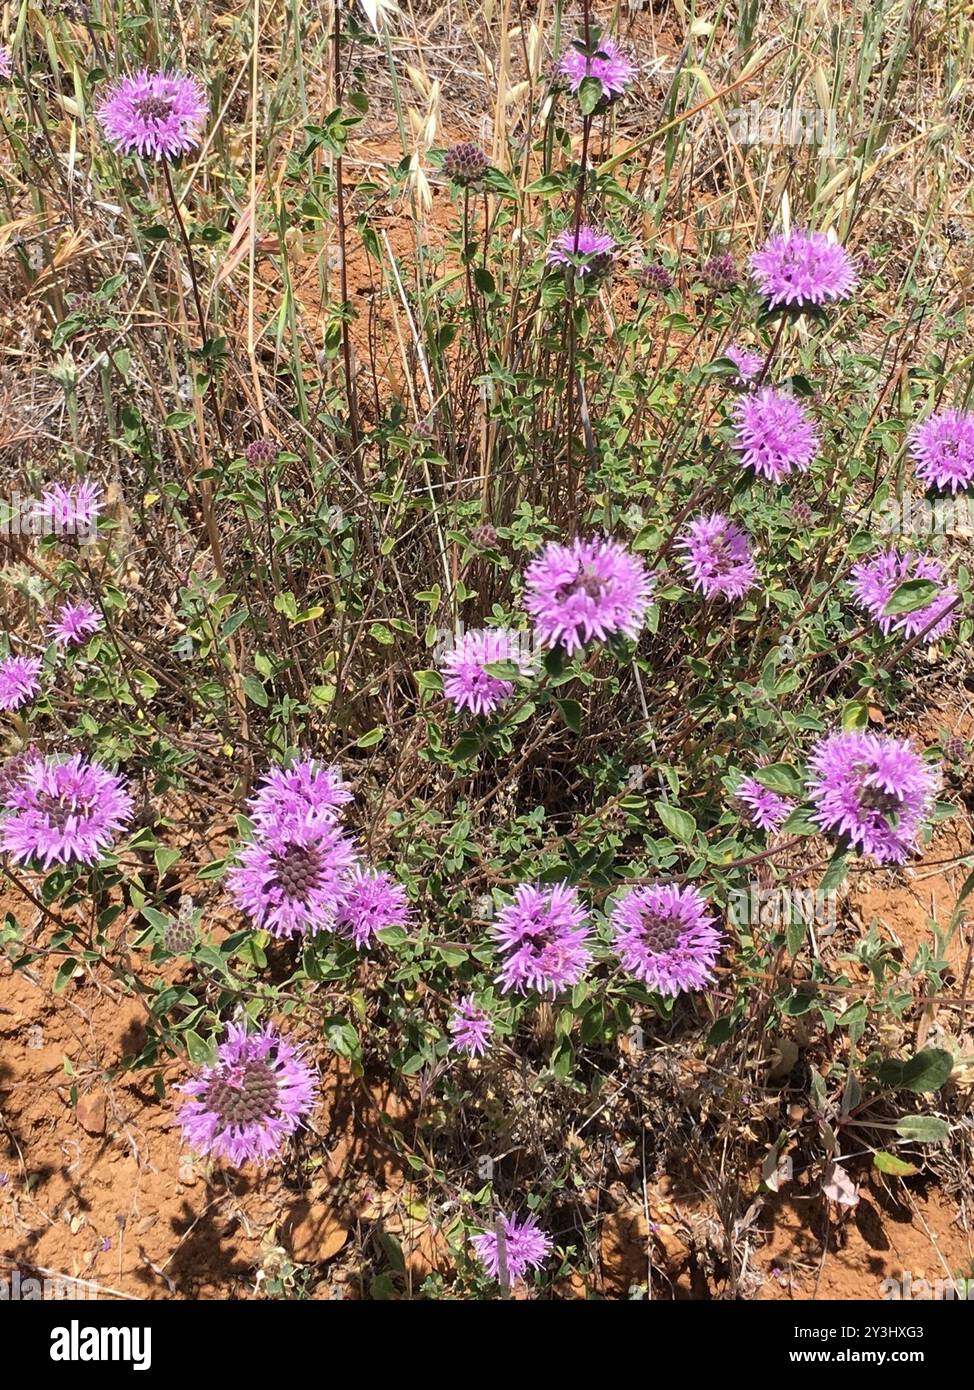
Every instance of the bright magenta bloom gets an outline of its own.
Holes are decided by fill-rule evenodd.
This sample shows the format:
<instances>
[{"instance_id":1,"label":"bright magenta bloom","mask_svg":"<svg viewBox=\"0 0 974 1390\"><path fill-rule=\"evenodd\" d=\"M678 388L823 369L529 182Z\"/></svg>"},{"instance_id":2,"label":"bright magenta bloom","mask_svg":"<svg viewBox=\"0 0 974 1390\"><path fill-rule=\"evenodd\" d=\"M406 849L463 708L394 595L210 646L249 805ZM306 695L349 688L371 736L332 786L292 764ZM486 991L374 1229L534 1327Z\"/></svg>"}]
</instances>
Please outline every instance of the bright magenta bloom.
<instances>
[{"instance_id":1,"label":"bright magenta bloom","mask_svg":"<svg viewBox=\"0 0 974 1390\"><path fill-rule=\"evenodd\" d=\"M610 914L617 950L623 967L648 987L672 998L682 992L702 988L713 979L713 966L721 950L722 938L713 925L716 919L707 909L706 901L694 886L654 885L633 888L618 899Z\"/></svg>"},{"instance_id":2,"label":"bright magenta bloom","mask_svg":"<svg viewBox=\"0 0 974 1390\"><path fill-rule=\"evenodd\" d=\"M593 77L601 83L604 100L613 100L623 94L637 75L637 68L610 37L598 40L598 53L590 55L571 44L563 53L559 66L559 72L568 79L571 90L577 93L585 77Z\"/></svg>"},{"instance_id":3,"label":"bright magenta bloom","mask_svg":"<svg viewBox=\"0 0 974 1390\"><path fill-rule=\"evenodd\" d=\"M822 232L796 229L789 233L772 235L751 259L751 269L759 290L771 308L821 306L848 298L859 281L851 257L841 245Z\"/></svg>"},{"instance_id":4,"label":"bright magenta bloom","mask_svg":"<svg viewBox=\"0 0 974 1390\"><path fill-rule=\"evenodd\" d=\"M570 656L594 638L604 641L617 633L635 639L642 628L653 590L653 578L642 561L615 542L599 538L588 540L578 538L568 546L550 542L526 570L524 605L534 621L537 638L546 646L562 646Z\"/></svg>"},{"instance_id":5,"label":"bright magenta bloom","mask_svg":"<svg viewBox=\"0 0 974 1390\"><path fill-rule=\"evenodd\" d=\"M406 890L387 871L363 869L357 864L343 882L341 899L337 912L335 926L337 932L350 938L359 950L366 948L380 930L395 926L404 927L410 914Z\"/></svg>"},{"instance_id":6,"label":"bright magenta bloom","mask_svg":"<svg viewBox=\"0 0 974 1390\"><path fill-rule=\"evenodd\" d=\"M77 604L66 604L61 607L57 621L49 625L48 632L58 646L67 647L81 645L102 626L102 618L97 609L83 600Z\"/></svg>"},{"instance_id":7,"label":"bright magenta bloom","mask_svg":"<svg viewBox=\"0 0 974 1390\"><path fill-rule=\"evenodd\" d=\"M261 831L281 831L291 824L312 825L332 825L339 818L341 807L351 799L352 793L344 784L340 767L323 765L314 759L302 758L294 761L288 768L274 767L267 772L248 805L248 816Z\"/></svg>"},{"instance_id":8,"label":"bright magenta bloom","mask_svg":"<svg viewBox=\"0 0 974 1390\"><path fill-rule=\"evenodd\" d=\"M931 415L912 429L909 436L909 446L917 477L926 488L948 489L954 494L969 487L974 479L974 412L946 408Z\"/></svg>"},{"instance_id":9,"label":"bright magenta bloom","mask_svg":"<svg viewBox=\"0 0 974 1390\"><path fill-rule=\"evenodd\" d=\"M924 823L932 810L939 781L936 771L915 752L909 740L901 740L888 735L842 731L819 740L812 750L808 790L817 808L813 817L825 832L848 841L851 846L881 864L903 863L915 848Z\"/></svg>"},{"instance_id":10,"label":"bright magenta bloom","mask_svg":"<svg viewBox=\"0 0 974 1390\"><path fill-rule=\"evenodd\" d=\"M926 635L926 641L935 641L951 630L956 622L958 591L953 584L944 582L944 569L939 561L928 555L912 553L899 554L894 550L889 550L852 567L853 591L856 601L871 617L885 637L894 632L908 639L932 625ZM900 584L919 579L931 580L940 586L940 591L925 607L898 615L886 615L883 610Z\"/></svg>"},{"instance_id":11,"label":"bright magenta bloom","mask_svg":"<svg viewBox=\"0 0 974 1390\"><path fill-rule=\"evenodd\" d=\"M573 267L577 275L602 274L611 267L617 244L611 235L599 231L586 224L579 227L577 237L574 227L567 227L555 237L547 253L548 266Z\"/></svg>"},{"instance_id":12,"label":"bright magenta bloom","mask_svg":"<svg viewBox=\"0 0 974 1390\"><path fill-rule=\"evenodd\" d=\"M494 932L504 962L496 979L505 993L513 991L523 993L531 989L554 996L580 979L592 959L588 946L587 915L574 888L564 883L547 887L522 884L515 889L514 902L501 910Z\"/></svg>"},{"instance_id":13,"label":"bright magenta bloom","mask_svg":"<svg viewBox=\"0 0 974 1390\"><path fill-rule=\"evenodd\" d=\"M737 383L742 386L759 375L764 363L764 359L760 353L740 347L732 343L724 351L723 356L732 361L738 370Z\"/></svg>"},{"instance_id":14,"label":"bright magenta bloom","mask_svg":"<svg viewBox=\"0 0 974 1390\"><path fill-rule=\"evenodd\" d=\"M465 632L439 662L444 676L444 696L459 710L467 709L474 715L486 715L492 713L514 694L514 682L490 675L484 668L495 663L511 663L525 672L530 665L522 659L520 647L524 634L489 628Z\"/></svg>"},{"instance_id":15,"label":"bright magenta bloom","mask_svg":"<svg viewBox=\"0 0 974 1390\"><path fill-rule=\"evenodd\" d=\"M735 795L739 802L743 804L747 817L754 826L768 833L777 831L780 826L796 808L796 803L764 786L753 777L744 777L738 786Z\"/></svg>"},{"instance_id":16,"label":"bright magenta bloom","mask_svg":"<svg viewBox=\"0 0 974 1390\"><path fill-rule=\"evenodd\" d=\"M131 819L133 802L122 779L95 762L88 762L78 755L65 759L36 757L18 771L17 779L6 795L7 813L0 822L0 845L19 864L39 863L46 869L55 863L93 866Z\"/></svg>"},{"instance_id":17,"label":"bright magenta bloom","mask_svg":"<svg viewBox=\"0 0 974 1390\"><path fill-rule=\"evenodd\" d=\"M449 1029L453 1036L452 1046L454 1050L475 1057L485 1055L487 1051L494 1032L494 1024L489 1014L477 1004L475 995L471 992L460 1000L449 1022Z\"/></svg>"},{"instance_id":18,"label":"bright magenta bloom","mask_svg":"<svg viewBox=\"0 0 974 1390\"><path fill-rule=\"evenodd\" d=\"M751 556L746 535L731 519L717 513L695 519L689 526L677 546L685 551L681 561L696 588L708 599L717 596L729 599L739 599L757 584L757 569Z\"/></svg>"},{"instance_id":19,"label":"bright magenta bloom","mask_svg":"<svg viewBox=\"0 0 974 1390\"><path fill-rule=\"evenodd\" d=\"M550 1237L537 1226L534 1216L528 1216L522 1222L514 1218L503 1218L504 1242L504 1256L510 1283L514 1284L523 1278L529 1269L538 1268L551 1253L552 1243ZM488 1230L473 1238L472 1243L479 1258L492 1278L499 1279L501 1266L498 1237L496 1230Z\"/></svg>"},{"instance_id":20,"label":"bright magenta bloom","mask_svg":"<svg viewBox=\"0 0 974 1390\"><path fill-rule=\"evenodd\" d=\"M44 535L53 535L63 538L73 538L83 542L93 539L96 533L98 516L103 506L103 491L98 485L86 479L77 484L65 486L59 483L52 484L44 492L33 510L32 517L37 530Z\"/></svg>"},{"instance_id":21,"label":"bright magenta bloom","mask_svg":"<svg viewBox=\"0 0 974 1390\"><path fill-rule=\"evenodd\" d=\"M741 455L742 464L757 474L777 483L793 472L806 472L815 456L819 445L818 430L800 404L792 396L771 387L764 387L756 393L742 397L735 402L732 413L736 428L735 444Z\"/></svg>"},{"instance_id":22,"label":"bright magenta bloom","mask_svg":"<svg viewBox=\"0 0 974 1390\"><path fill-rule=\"evenodd\" d=\"M237 908L251 918L256 926L278 937L307 934L335 927L336 916L345 894L345 878L356 857L355 845L332 823L286 821L263 832L261 838L242 847L238 864L228 873L227 886Z\"/></svg>"},{"instance_id":23,"label":"bright magenta bloom","mask_svg":"<svg viewBox=\"0 0 974 1390\"><path fill-rule=\"evenodd\" d=\"M199 146L201 130L208 112L208 103L202 87L195 77L172 73L143 71L121 78L111 89L98 110L98 115L108 141L118 153L171 160Z\"/></svg>"},{"instance_id":24,"label":"bright magenta bloom","mask_svg":"<svg viewBox=\"0 0 974 1390\"><path fill-rule=\"evenodd\" d=\"M198 1076L177 1089L192 1097L181 1106L178 1117L186 1143L197 1153L222 1158L235 1165L250 1161L263 1164L276 1155L284 1143L300 1126L315 1104L317 1089L314 1074L292 1045L269 1025L251 1034L244 1027L229 1023L226 1039L219 1046L217 1063L203 1067Z\"/></svg>"},{"instance_id":25,"label":"bright magenta bloom","mask_svg":"<svg viewBox=\"0 0 974 1390\"><path fill-rule=\"evenodd\" d=\"M9 656L0 661L0 710L17 710L36 695L40 689L39 675L42 665L42 658Z\"/></svg>"}]
</instances>

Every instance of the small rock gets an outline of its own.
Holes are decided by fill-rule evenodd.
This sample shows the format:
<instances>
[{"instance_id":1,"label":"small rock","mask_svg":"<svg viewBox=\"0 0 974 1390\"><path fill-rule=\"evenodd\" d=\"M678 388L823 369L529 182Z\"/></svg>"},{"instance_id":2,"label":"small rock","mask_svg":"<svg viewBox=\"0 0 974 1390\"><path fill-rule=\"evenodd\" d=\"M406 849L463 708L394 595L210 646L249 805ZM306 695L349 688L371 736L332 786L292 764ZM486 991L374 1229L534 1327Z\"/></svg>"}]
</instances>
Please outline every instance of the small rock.
<instances>
[{"instance_id":1,"label":"small rock","mask_svg":"<svg viewBox=\"0 0 974 1390\"><path fill-rule=\"evenodd\" d=\"M106 1129L106 1099L103 1092L99 1092L79 1098L76 1108L76 1116L82 1127L90 1134L96 1136L104 1134Z\"/></svg>"}]
</instances>

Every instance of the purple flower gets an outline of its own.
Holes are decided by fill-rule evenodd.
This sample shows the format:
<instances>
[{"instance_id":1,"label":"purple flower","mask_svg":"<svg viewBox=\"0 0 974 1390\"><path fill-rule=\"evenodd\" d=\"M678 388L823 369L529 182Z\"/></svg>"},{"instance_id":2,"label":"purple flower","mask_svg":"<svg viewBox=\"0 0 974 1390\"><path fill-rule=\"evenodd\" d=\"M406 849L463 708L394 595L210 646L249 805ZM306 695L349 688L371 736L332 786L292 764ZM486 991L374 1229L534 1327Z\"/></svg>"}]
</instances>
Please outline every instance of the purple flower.
<instances>
[{"instance_id":1,"label":"purple flower","mask_svg":"<svg viewBox=\"0 0 974 1390\"><path fill-rule=\"evenodd\" d=\"M351 799L352 793L344 784L340 768L322 764L312 759L297 759L289 768L274 767L266 774L247 806L249 817L260 831L281 831L293 824L312 826L330 825L337 821L341 807Z\"/></svg>"},{"instance_id":2,"label":"purple flower","mask_svg":"<svg viewBox=\"0 0 974 1390\"><path fill-rule=\"evenodd\" d=\"M946 407L914 426L909 435L909 446L918 479L928 488L949 489L953 493L969 487L974 479L974 413Z\"/></svg>"},{"instance_id":3,"label":"purple flower","mask_svg":"<svg viewBox=\"0 0 974 1390\"><path fill-rule=\"evenodd\" d=\"M554 996L580 979L592 958L588 946L587 916L575 890L565 883L546 887L523 884L516 888L513 903L500 910L494 934L504 958L502 968L496 979L505 993L513 991L524 993L530 988Z\"/></svg>"},{"instance_id":4,"label":"purple flower","mask_svg":"<svg viewBox=\"0 0 974 1390\"><path fill-rule=\"evenodd\" d=\"M75 755L67 759L37 757L20 771L6 798L7 813L0 823L0 845L19 864L38 862L46 869L53 863L68 864L74 861L91 867L131 819L132 801L123 779L98 764Z\"/></svg>"},{"instance_id":5,"label":"purple flower","mask_svg":"<svg viewBox=\"0 0 974 1390\"><path fill-rule=\"evenodd\" d=\"M753 777L744 777L736 789L735 795L738 801L743 804L747 818L756 827L766 832L775 832L795 809L796 803L764 786Z\"/></svg>"},{"instance_id":6,"label":"purple flower","mask_svg":"<svg viewBox=\"0 0 974 1390\"><path fill-rule=\"evenodd\" d=\"M760 292L771 308L820 306L847 298L858 284L858 276L851 258L844 248L830 236L822 232L794 229L790 233L772 235L750 259L751 270Z\"/></svg>"},{"instance_id":7,"label":"purple flower","mask_svg":"<svg viewBox=\"0 0 974 1390\"><path fill-rule=\"evenodd\" d=\"M81 645L95 632L102 627L102 619L100 613L89 603L83 601L77 604L64 604L59 611L58 620L48 626L48 633L58 646L67 647Z\"/></svg>"},{"instance_id":8,"label":"purple flower","mask_svg":"<svg viewBox=\"0 0 974 1390\"><path fill-rule=\"evenodd\" d=\"M490 675L484 668L495 663L511 663L526 672L530 664L522 659L520 651L521 634L498 629L467 630L439 662L444 675L444 695L458 711L467 708L472 714L483 715L492 713L514 693L514 682Z\"/></svg>"},{"instance_id":9,"label":"purple flower","mask_svg":"<svg viewBox=\"0 0 974 1390\"><path fill-rule=\"evenodd\" d=\"M16 710L38 693L40 686L38 678L42 665L42 658L10 656L0 661L0 710Z\"/></svg>"},{"instance_id":10,"label":"purple flower","mask_svg":"<svg viewBox=\"0 0 974 1390\"><path fill-rule=\"evenodd\" d=\"M708 287L715 291L725 291L735 288L739 282L739 276L737 266L732 255L727 252L708 259L701 268L701 278Z\"/></svg>"},{"instance_id":11,"label":"purple flower","mask_svg":"<svg viewBox=\"0 0 974 1390\"><path fill-rule=\"evenodd\" d=\"M264 435L255 439L248 444L245 451L245 456L248 463L255 467L265 466L276 458L279 451L279 446L275 440Z\"/></svg>"},{"instance_id":12,"label":"purple flower","mask_svg":"<svg viewBox=\"0 0 974 1390\"><path fill-rule=\"evenodd\" d=\"M344 882L341 901L336 916L335 929L339 934L349 937L360 950L366 948L379 931L390 927L407 925L409 910L406 890L385 871L374 871L356 866Z\"/></svg>"},{"instance_id":13,"label":"purple flower","mask_svg":"<svg viewBox=\"0 0 974 1390\"><path fill-rule=\"evenodd\" d=\"M0 45L0 79L9 80L12 75L12 62L10 53L8 49L5 45Z\"/></svg>"},{"instance_id":14,"label":"purple flower","mask_svg":"<svg viewBox=\"0 0 974 1390\"><path fill-rule=\"evenodd\" d=\"M691 522L684 537L677 544L686 552L681 558L681 563L691 578L695 589L700 590L707 599L718 596L728 599L739 599L757 584L758 573L750 554L746 534L733 522L722 514L714 513Z\"/></svg>"},{"instance_id":15,"label":"purple flower","mask_svg":"<svg viewBox=\"0 0 974 1390\"><path fill-rule=\"evenodd\" d=\"M578 227L577 239L574 227L568 227L556 236L547 253L547 265L552 266L573 267L579 276L604 273L612 264L617 243L612 236L598 231L587 224Z\"/></svg>"},{"instance_id":16,"label":"purple flower","mask_svg":"<svg viewBox=\"0 0 974 1390\"><path fill-rule=\"evenodd\" d=\"M198 1154L223 1158L236 1166L248 1160L263 1164L277 1154L285 1140L299 1128L316 1101L317 1089L313 1071L300 1057L294 1047L269 1024L253 1034L240 1026L229 1023L225 1040L219 1045L217 1063L203 1067L198 1076L178 1088L190 1097L180 1108L178 1116L185 1142Z\"/></svg>"},{"instance_id":17,"label":"purple flower","mask_svg":"<svg viewBox=\"0 0 974 1390\"><path fill-rule=\"evenodd\" d=\"M732 410L736 431L735 446L741 453L743 465L776 483L794 471L805 472L815 456L819 443L817 428L794 397L770 387L765 387L754 394L738 399Z\"/></svg>"},{"instance_id":18,"label":"purple flower","mask_svg":"<svg viewBox=\"0 0 974 1390\"><path fill-rule=\"evenodd\" d=\"M180 74L142 70L134 75L123 77L111 89L97 112L108 141L117 152L170 160L199 146L200 133L208 112L208 102L197 78Z\"/></svg>"},{"instance_id":19,"label":"purple flower","mask_svg":"<svg viewBox=\"0 0 974 1390\"><path fill-rule=\"evenodd\" d=\"M880 863L903 863L916 845L919 833L932 808L938 784L937 772L914 751L910 741L872 733L840 732L818 740L812 751L808 789L816 808L813 818L826 833L847 838L851 846Z\"/></svg>"},{"instance_id":20,"label":"purple flower","mask_svg":"<svg viewBox=\"0 0 974 1390\"><path fill-rule=\"evenodd\" d=\"M454 1050L473 1057L484 1056L487 1051L494 1032L494 1025L489 1013L477 1005L475 996L472 992L461 999L449 1021L448 1027L453 1036L452 1046Z\"/></svg>"},{"instance_id":21,"label":"purple flower","mask_svg":"<svg viewBox=\"0 0 974 1390\"><path fill-rule=\"evenodd\" d=\"M88 479L76 484L67 486L57 483L47 488L35 506L32 515L42 534L52 534L62 537L75 537L85 541L95 533L99 514L103 506L103 494L101 488Z\"/></svg>"},{"instance_id":22,"label":"purple flower","mask_svg":"<svg viewBox=\"0 0 974 1390\"><path fill-rule=\"evenodd\" d=\"M675 282L672 274L666 266L660 263L645 261L635 272L638 282L643 289L652 294L663 295L673 288Z\"/></svg>"},{"instance_id":23,"label":"purple flower","mask_svg":"<svg viewBox=\"0 0 974 1390\"><path fill-rule=\"evenodd\" d=\"M759 375L764 364L764 359L760 353L747 349L741 348L732 343L724 351L723 356L732 362L737 369L738 374L736 380L738 384L743 385Z\"/></svg>"},{"instance_id":24,"label":"purple flower","mask_svg":"<svg viewBox=\"0 0 974 1390\"><path fill-rule=\"evenodd\" d=\"M237 908L251 918L256 926L278 937L301 935L334 928L336 915L344 897L345 876L355 860L355 845L332 824L291 821L286 818L277 826L267 829L261 838L243 847L237 864L228 875L228 888Z\"/></svg>"},{"instance_id":25,"label":"purple flower","mask_svg":"<svg viewBox=\"0 0 974 1390\"><path fill-rule=\"evenodd\" d=\"M570 656L594 637L602 642L615 633L635 639L641 630L652 595L653 578L643 561L615 542L599 538L590 539L576 538L568 547L551 542L526 570L524 606L534 620L536 636L546 646L561 645Z\"/></svg>"},{"instance_id":26,"label":"purple flower","mask_svg":"<svg viewBox=\"0 0 974 1390\"><path fill-rule=\"evenodd\" d=\"M529 1269L538 1268L549 1255L553 1247L550 1237L539 1228L533 1216L528 1216L522 1222L514 1218L502 1218L504 1237L504 1256L510 1283L515 1283L522 1279ZM498 1236L496 1230L487 1230L471 1240L477 1255L491 1277L496 1280L500 1278L501 1265Z\"/></svg>"},{"instance_id":27,"label":"purple flower","mask_svg":"<svg viewBox=\"0 0 974 1390\"><path fill-rule=\"evenodd\" d=\"M665 996L675 997L682 992L702 988L713 979L712 969L722 946L722 936L713 926L716 917L707 911L707 902L695 887L663 884L631 889L615 903L610 915L617 950L623 967L650 988Z\"/></svg>"},{"instance_id":28,"label":"purple flower","mask_svg":"<svg viewBox=\"0 0 974 1390\"><path fill-rule=\"evenodd\" d=\"M559 72L567 78L572 91L576 94L585 78L590 77L600 81L604 100L610 101L622 95L637 75L637 68L612 38L598 39L598 51L589 55L573 44L566 49L559 63Z\"/></svg>"},{"instance_id":29,"label":"purple flower","mask_svg":"<svg viewBox=\"0 0 974 1390\"><path fill-rule=\"evenodd\" d=\"M895 632L908 639L933 624L926 634L927 640L934 641L951 630L956 620L956 608L952 608L958 598L958 592L953 584L944 582L944 570L941 563L930 555L912 553L900 554L891 549L853 567L851 572L853 580L852 589L856 601L872 618L885 636ZM940 592L925 607L897 615L885 615L884 610L897 587L903 583L916 580L929 580L940 586Z\"/></svg>"}]
</instances>

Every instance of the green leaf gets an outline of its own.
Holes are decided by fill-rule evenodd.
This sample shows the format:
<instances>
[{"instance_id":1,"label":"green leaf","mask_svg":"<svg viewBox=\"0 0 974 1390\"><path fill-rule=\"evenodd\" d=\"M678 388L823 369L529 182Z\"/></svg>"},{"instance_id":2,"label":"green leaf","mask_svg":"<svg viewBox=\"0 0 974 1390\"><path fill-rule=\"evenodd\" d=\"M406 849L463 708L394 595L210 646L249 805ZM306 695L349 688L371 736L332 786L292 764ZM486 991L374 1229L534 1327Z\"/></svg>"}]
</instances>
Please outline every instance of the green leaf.
<instances>
[{"instance_id":1,"label":"green leaf","mask_svg":"<svg viewBox=\"0 0 974 1390\"><path fill-rule=\"evenodd\" d=\"M890 1089L904 1089L919 1093L929 1093L937 1090L946 1082L953 1068L953 1058L950 1053L940 1049L927 1049L905 1062L897 1059L889 1059L880 1066L878 1073L881 1083Z\"/></svg>"},{"instance_id":2,"label":"green leaf","mask_svg":"<svg viewBox=\"0 0 974 1390\"><path fill-rule=\"evenodd\" d=\"M935 581L924 579L908 580L898 586L883 609L883 616L893 616L910 613L928 606L937 595L941 587Z\"/></svg>"},{"instance_id":3,"label":"green leaf","mask_svg":"<svg viewBox=\"0 0 974 1390\"><path fill-rule=\"evenodd\" d=\"M385 726L380 725L375 727L359 738L356 742L355 746L359 748L368 748L374 746L380 742L384 736L385 732Z\"/></svg>"},{"instance_id":4,"label":"green leaf","mask_svg":"<svg viewBox=\"0 0 974 1390\"><path fill-rule=\"evenodd\" d=\"M802 779L796 768L789 763L775 763L758 769L754 774L754 779L763 786L779 794L793 796L802 794Z\"/></svg>"},{"instance_id":5,"label":"green leaf","mask_svg":"<svg viewBox=\"0 0 974 1390\"><path fill-rule=\"evenodd\" d=\"M243 682L243 688L249 700L263 708L268 707L269 699L265 687L257 676L246 676Z\"/></svg>"},{"instance_id":6,"label":"green leaf","mask_svg":"<svg viewBox=\"0 0 974 1390\"><path fill-rule=\"evenodd\" d=\"M898 1176L909 1176L915 1174L918 1170L915 1166L892 1154L884 1151L880 1151L873 1154L873 1161L875 1168L882 1172Z\"/></svg>"},{"instance_id":7,"label":"green leaf","mask_svg":"<svg viewBox=\"0 0 974 1390\"><path fill-rule=\"evenodd\" d=\"M845 879L848 869L848 851L841 845L834 850L828 866L819 886L819 892L828 893L835 890Z\"/></svg>"},{"instance_id":8,"label":"green leaf","mask_svg":"<svg viewBox=\"0 0 974 1390\"><path fill-rule=\"evenodd\" d=\"M575 734L580 734L582 711L581 706L577 701L569 699L555 701L562 718L567 727Z\"/></svg>"},{"instance_id":9,"label":"green leaf","mask_svg":"<svg viewBox=\"0 0 974 1390\"><path fill-rule=\"evenodd\" d=\"M582 81L578 90L579 103L582 113L587 116L594 112L603 98L602 80L592 76L586 76Z\"/></svg>"},{"instance_id":10,"label":"green leaf","mask_svg":"<svg viewBox=\"0 0 974 1390\"><path fill-rule=\"evenodd\" d=\"M175 411L167 415L164 423L166 428L172 430L180 430L185 428L193 422L195 418L194 413L189 411Z\"/></svg>"},{"instance_id":11,"label":"green leaf","mask_svg":"<svg viewBox=\"0 0 974 1390\"><path fill-rule=\"evenodd\" d=\"M913 1115L900 1120L896 1125L896 1131L903 1139L921 1143L939 1143L947 1138L949 1131L946 1121L939 1117L926 1115Z\"/></svg>"},{"instance_id":12,"label":"green leaf","mask_svg":"<svg viewBox=\"0 0 974 1390\"><path fill-rule=\"evenodd\" d=\"M654 807L662 823L671 834L684 843L689 843L694 837L697 827L695 819L692 815L662 800L654 802Z\"/></svg>"}]
</instances>

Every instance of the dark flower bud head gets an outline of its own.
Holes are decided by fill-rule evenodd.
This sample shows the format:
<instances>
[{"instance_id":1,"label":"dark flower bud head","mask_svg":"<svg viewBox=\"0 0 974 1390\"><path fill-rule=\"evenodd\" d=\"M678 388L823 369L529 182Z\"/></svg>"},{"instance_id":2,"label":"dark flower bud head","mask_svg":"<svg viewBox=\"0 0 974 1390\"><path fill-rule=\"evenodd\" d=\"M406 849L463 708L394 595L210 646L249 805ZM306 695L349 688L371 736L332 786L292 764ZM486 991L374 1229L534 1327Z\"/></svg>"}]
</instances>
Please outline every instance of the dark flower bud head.
<instances>
[{"instance_id":1,"label":"dark flower bud head","mask_svg":"<svg viewBox=\"0 0 974 1390\"><path fill-rule=\"evenodd\" d=\"M444 157L443 166L444 173L454 183L462 187L471 187L481 182L489 166L487 156L481 148L471 142L460 142L449 147Z\"/></svg>"}]
</instances>

